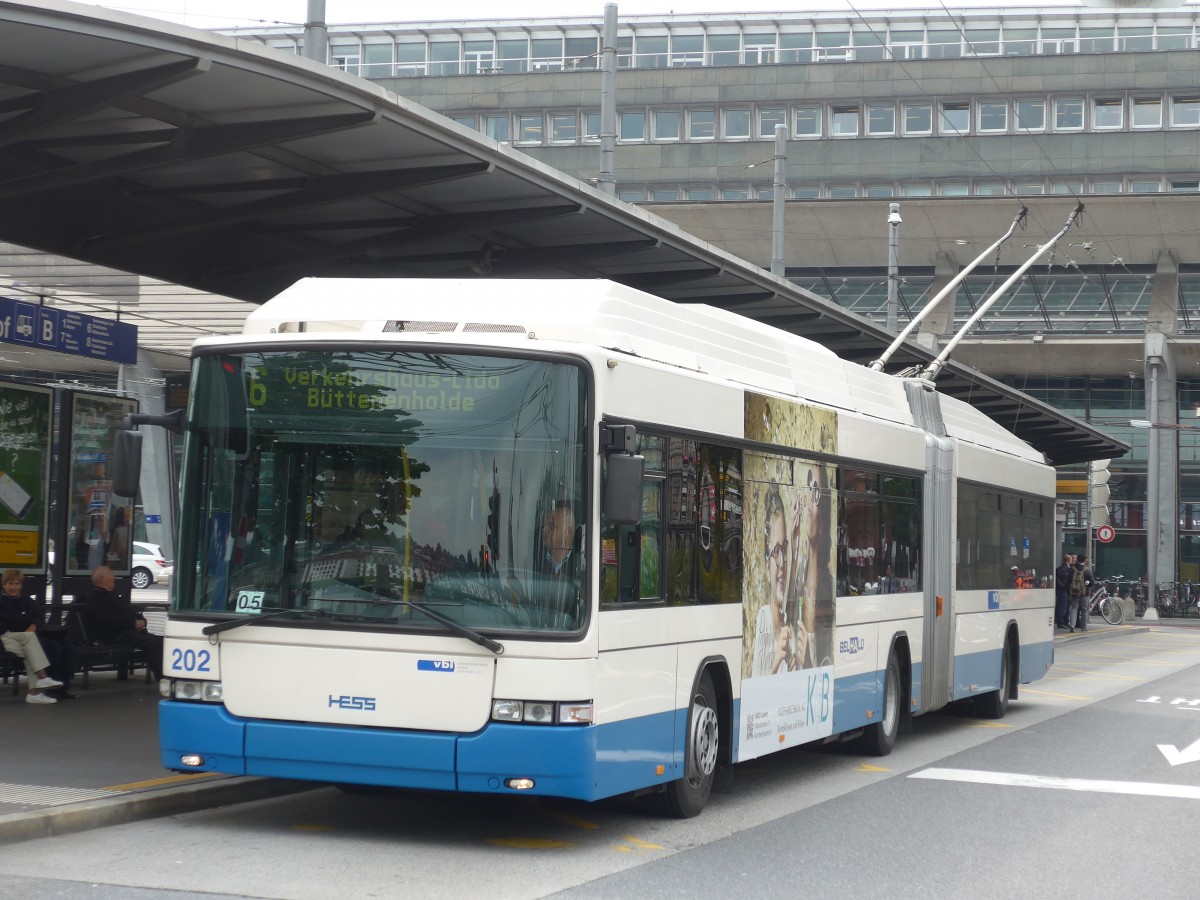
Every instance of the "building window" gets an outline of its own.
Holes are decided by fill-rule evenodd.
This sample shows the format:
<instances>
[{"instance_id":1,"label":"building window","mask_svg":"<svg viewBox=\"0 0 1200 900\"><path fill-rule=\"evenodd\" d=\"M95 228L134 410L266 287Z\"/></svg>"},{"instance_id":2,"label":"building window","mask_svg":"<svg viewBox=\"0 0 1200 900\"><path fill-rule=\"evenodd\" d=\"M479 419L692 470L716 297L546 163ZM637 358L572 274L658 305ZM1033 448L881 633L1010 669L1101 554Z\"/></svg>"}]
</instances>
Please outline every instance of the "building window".
<instances>
[{"instance_id":1,"label":"building window","mask_svg":"<svg viewBox=\"0 0 1200 900\"><path fill-rule=\"evenodd\" d=\"M624 202L634 203L643 201L644 195L640 189L625 189L617 191L617 195L618 199Z\"/></svg>"},{"instance_id":2,"label":"building window","mask_svg":"<svg viewBox=\"0 0 1200 900\"><path fill-rule=\"evenodd\" d=\"M1092 193L1097 194L1117 194L1122 192L1122 183L1119 181L1092 181L1091 186Z\"/></svg>"},{"instance_id":3,"label":"building window","mask_svg":"<svg viewBox=\"0 0 1200 900\"><path fill-rule=\"evenodd\" d=\"M1046 193L1044 184L1039 182L1034 183L1018 183L1014 184L1014 192L1017 196L1030 195L1040 195Z\"/></svg>"},{"instance_id":4,"label":"building window","mask_svg":"<svg viewBox=\"0 0 1200 900\"><path fill-rule=\"evenodd\" d=\"M942 196L967 196L969 193L968 185L964 183L944 183L939 186L939 194Z\"/></svg>"},{"instance_id":5,"label":"building window","mask_svg":"<svg viewBox=\"0 0 1200 900\"><path fill-rule=\"evenodd\" d=\"M1006 132L1008 125L1007 119L1008 107L1007 101L980 101L978 105L978 129L982 132Z\"/></svg>"},{"instance_id":6,"label":"building window","mask_svg":"<svg viewBox=\"0 0 1200 900\"><path fill-rule=\"evenodd\" d=\"M1162 188L1161 181L1157 179L1153 180L1135 180L1130 182L1130 193L1156 193L1161 192Z\"/></svg>"},{"instance_id":7,"label":"building window","mask_svg":"<svg viewBox=\"0 0 1200 900\"><path fill-rule=\"evenodd\" d=\"M829 199L853 199L857 197L857 190L855 185L849 184L831 184L829 187Z\"/></svg>"},{"instance_id":8,"label":"building window","mask_svg":"<svg viewBox=\"0 0 1200 900\"><path fill-rule=\"evenodd\" d=\"M642 111L629 111L619 113L618 135L620 140L632 142L645 141L646 112Z\"/></svg>"},{"instance_id":9,"label":"building window","mask_svg":"<svg viewBox=\"0 0 1200 900\"><path fill-rule=\"evenodd\" d=\"M360 75L361 52L358 43L330 43L330 66L352 75Z\"/></svg>"},{"instance_id":10,"label":"building window","mask_svg":"<svg viewBox=\"0 0 1200 900\"><path fill-rule=\"evenodd\" d=\"M746 33L743 40L744 48L744 61L747 65L770 64L775 63L776 43L776 37L774 33L766 32L764 33Z\"/></svg>"},{"instance_id":11,"label":"building window","mask_svg":"<svg viewBox=\"0 0 1200 900\"><path fill-rule=\"evenodd\" d=\"M910 135L920 135L931 134L933 117L931 104L925 103L904 104L904 133Z\"/></svg>"},{"instance_id":12,"label":"building window","mask_svg":"<svg viewBox=\"0 0 1200 900\"><path fill-rule=\"evenodd\" d=\"M1123 124L1123 101L1121 97L1095 97L1092 103L1092 128L1099 130L1104 129L1108 130L1121 128Z\"/></svg>"},{"instance_id":13,"label":"building window","mask_svg":"<svg viewBox=\"0 0 1200 900\"><path fill-rule=\"evenodd\" d=\"M715 136L715 129L716 115L715 110L706 109L688 111L687 115L688 123L688 136L690 140L712 140Z\"/></svg>"},{"instance_id":14,"label":"building window","mask_svg":"<svg viewBox=\"0 0 1200 900\"><path fill-rule=\"evenodd\" d=\"M1171 181L1171 192L1176 193L1195 193L1200 192L1200 181Z\"/></svg>"},{"instance_id":15,"label":"building window","mask_svg":"<svg viewBox=\"0 0 1200 900\"><path fill-rule=\"evenodd\" d=\"M894 196L895 192L892 185L868 185L865 189L865 195L869 198L889 198Z\"/></svg>"},{"instance_id":16,"label":"building window","mask_svg":"<svg viewBox=\"0 0 1200 900\"><path fill-rule=\"evenodd\" d=\"M793 107L794 134L798 137L818 136L822 135L821 123L822 119L820 107L815 106Z\"/></svg>"},{"instance_id":17,"label":"building window","mask_svg":"<svg viewBox=\"0 0 1200 900\"><path fill-rule=\"evenodd\" d=\"M601 122L601 116L599 112L584 112L584 133L583 137L585 142L596 142L600 140Z\"/></svg>"},{"instance_id":18,"label":"building window","mask_svg":"<svg viewBox=\"0 0 1200 900\"><path fill-rule=\"evenodd\" d=\"M895 105L867 105L867 122L868 134L878 136L887 136L894 135L896 131L896 112Z\"/></svg>"},{"instance_id":19,"label":"building window","mask_svg":"<svg viewBox=\"0 0 1200 900\"><path fill-rule=\"evenodd\" d=\"M1002 196L1008 193L1007 186L1002 183L977 183L974 192L977 196Z\"/></svg>"},{"instance_id":20,"label":"building window","mask_svg":"<svg viewBox=\"0 0 1200 900\"><path fill-rule=\"evenodd\" d=\"M653 112L653 140L658 141L679 141L681 134L681 113L676 110L659 110Z\"/></svg>"},{"instance_id":21,"label":"building window","mask_svg":"<svg viewBox=\"0 0 1200 900\"><path fill-rule=\"evenodd\" d=\"M467 128L476 129L476 119L474 115L454 115L451 120Z\"/></svg>"},{"instance_id":22,"label":"building window","mask_svg":"<svg viewBox=\"0 0 1200 900\"><path fill-rule=\"evenodd\" d=\"M1076 181L1054 181L1052 184L1052 193L1058 195L1068 195L1077 196L1083 192L1083 187L1082 182Z\"/></svg>"},{"instance_id":23,"label":"building window","mask_svg":"<svg viewBox=\"0 0 1200 900\"><path fill-rule=\"evenodd\" d=\"M572 144L577 142L579 137L578 118L577 114L571 113L555 113L550 116L551 130L551 143Z\"/></svg>"},{"instance_id":24,"label":"building window","mask_svg":"<svg viewBox=\"0 0 1200 900\"><path fill-rule=\"evenodd\" d=\"M541 144L543 137L543 119L541 115L522 114L517 116L517 123L516 138L518 144Z\"/></svg>"},{"instance_id":25,"label":"building window","mask_svg":"<svg viewBox=\"0 0 1200 900\"><path fill-rule=\"evenodd\" d=\"M965 135L969 133L970 125L970 103L965 101L946 101L941 104L941 124L940 133L950 135Z\"/></svg>"},{"instance_id":26,"label":"building window","mask_svg":"<svg viewBox=\"0 0 1200 900\"><path fill-rule=\"evenodd\" d=\"M818 199L820 196L820 188L816 185L804 185L792 189L792 196L796 199Z\"/></svg>"},{"instance_id":27,"label":"building window","mask_svg":"<svg viewBox=\"0 0 1200 900\"><path fill-rule=\"evenodd\" d=\"M458 40L450 41L436 41L430 43L430 74L435 76L460 75L460 45Z\"/></svg>"},{"instance_id":28,"label":"building window","mask_svg":"<svg viewBox=\"0 0 1200 900\"><path fill-rule=\"evenodd\" d=\"M508 116L504 115L483 115L483 131L486 136L498 142L508 142L510 133L509 128L510 124Z\"/></svg>"},{"instance_id":29,"label":"building window","mask_svg":"<svg viewBox=\"0 0 1200 900\"><path fill-rule=\"evenodd\" d=\"M396 74L402 76L420 76L425 74L426 52L425 42L397 42L396 47Z\"/></svg>"},{"instance_id":30,"label":"building window","mask_svg":"<svg viewBox=\"0 0 1200 900\"><path fill-rule=\"evenodd\" d=\"M836 105L831 108L831 135L838 136L857 136L859 132L859 107L855 105Z\"/></svg>"},{"instance_id":31,"label":"building window","mask_svg":"<svg viewBox=\"0 0 1200 900\"><path fill-rule=\"evenodd\" d=\"M750 110L745 108L733 108L722 110L722 137L727 140L741 140L750 138L750 123L751 119Z\"/></svg>"},{"instance_id":32,"label":"building window","mask_svg":"<svg viewBox=\"0 0 1200 900\"><path fill-rule=\"evenodd\" d=\"M733 201L748 200L750 192L748 188L722 188L720 192L720 199L727 201Z\"/></svg>"},{"instance_id":33,"label":"building window","mask_svg":"<svg viewBox=\"0 0 1200 900\"><path fill-rule=\"evenodd\" d=\"M716 66L726 66L739 64L740 58L740 36L736 34L710 34L708 38L708 45L710 57L710 64Z\"/></svg>"},{"instance_id":34,"label":"building window","mask_svg":"<svg viewBox=\"0 0 1200 900\"><path fill-rule=\"evenodd\" d=\"M1160 128L1162 124L1162 102L1161 97L1136 97L1132 99L1131 124L1133 128Z\"/></svg>"},{"instance_id":35,"label":"building window","mask_svg":"<svg viewBox=\"0 0 1200 900\"><path fill-rule=\"evenodd\" d=\"M1171 96L1171 126L1176 127L1187 127L1200 125L1200 96Z\"/></svg>"},{"instance_id":36,"label":"building window","mask_svg":"<svg viewBox=\"0 0 1200 900\"><path fill-rule=\"evenodd\" d=\"M393 43L389 41L388 43L379 43L363 44L363 64L362 73L364 77L372 79L390 77L392 73L393 55Z\"/></svg>"},{"instance_id":37,"label":"building window","mask_svg":"<svg viewBox=\"0 0 1200 900\"><path fill-rule=\"evenodd\" d=\"M1045 129L1045 111L1046 105L1044 100L1036 99L1022 99L1016 101L1016 125L1018 129L1026 131L1041 131Z\"/></svg>"},{"instance_id":38,"label":"building window","mask_svg":"<svg viewBox=\"0 0 1200 900\"><path fill-rule=\"evenodd\" d=\"M635 68L667 68L668 37L664 35L660 36L645 36L637 35L636 40L636 47Z\"/></svg>"},{"instance_id":39,"label":"building window","mask_svg":"<svg viewBox=\"0 0 1200 900\"><path fill-rule=\"evenodd\" d=\"M463 47L465 74L471 74L490 73L493 69L495 61L494 45L492 40L484 41L465 41Z\"/></svg>"},{"instance_id":40,"label":"building window","mask_svg":"<svg viewBox=\"0 0 1200 900\"><path fill-rule=\"evenodd\" d=\"M688 201L709 202L715 200L715 191L711 188L687 188L685 197Z\"/></svg>"},{"instance_id":41,"label":"building window","mask_svg":"<svg viewBox=\"0 0 1200 900\"><path fill-rule=\"evenodd\" d=\"M780 125L787 126L786 109L781 107L770 107L758 109L758 134L760 138L769 139L774 139L776 127Z\"/></svg>"},{"instance_id":42,"label":"building window","mask_svg":"<svg viewBox=\"0 0 1200 900\"><path fill-rule=\"evenodd\" d=\"M1084 104L1082 98L1058 98L1054 100L1055 122L1055 128L1060 131L1069 130L1082 130L1084 122Z\"/></svg>"},{"instance_id":43,"label":"building window","mask_svg":"<svg viewBox=\"0 0 1200 900\"><path fill-rule=\"evenodd\" d=\"M527 71L529 66L529 45L527 37L520 39L503 39L497 41L497 66L503 73L519 73Z\"/></svg>"},{"instance_id":44,"label":"building window","mask_svg":"<svg viewBox=\"0 0 1200 900\"><path fill-rule=\"evenodd\" d=\"M929 197L934 194L929 184L907 184L902 186L901 190L902 196L909 197Z\"/></svg>"},{"instance_id":45,"label":"building window","mask_svg":"<svg viewBox=\"0 0 1200 900\"><path fill-rule=\"evenodd\" d=\"M598 67L598 37L567 37L565 41L565 53L569 67L575 69L594 69Z\"/></svg>"},{"instance_id":46,"label":"building window","mask_svg":"<svg viewBox=\"0 0 1200 900\"><path fill-rule=\"evenodd\" d=\"M651 189L650 194L651 201L659 201L663 202L676 201L679 199L679 193L677 189Z\"/></svg>"},{"instance_id":47,"label":"building window","mask_svg":"<svg viewBox=\"0 0 1200 900\"><path fill-rule=\"evenodd\" d=\"M1172 50L1189 49L1193 46L1192 41L1192 27L1188 26L1158 26L1157 46L1159 50Z\"/></svg>"},{"instance_id":48,"label":"building window","mask_svg":"<svg viewBox=\"0 0 1200 900\"><path fill-rule=\"evenodd\" d=\"M692 34L690 35L672 35L670 63L670 67L696 67L704 65L704 34Z\"/></svg>"}]
</instances>

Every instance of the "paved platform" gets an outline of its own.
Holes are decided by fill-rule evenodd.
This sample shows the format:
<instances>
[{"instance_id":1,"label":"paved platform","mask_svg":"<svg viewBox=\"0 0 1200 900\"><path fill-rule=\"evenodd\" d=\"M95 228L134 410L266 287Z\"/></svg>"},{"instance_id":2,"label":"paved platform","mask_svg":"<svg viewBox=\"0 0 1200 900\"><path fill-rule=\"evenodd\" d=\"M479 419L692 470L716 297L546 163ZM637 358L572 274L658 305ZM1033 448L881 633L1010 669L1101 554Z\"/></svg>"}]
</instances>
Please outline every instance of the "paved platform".
<instances>
[{"instance_id":1,"label":"paved platform","mask_svg":"<svg viewBox=\"0 0 1200 900\"><path fill-rule=\"evenodd\" d=\"M125 681L118 681L115 673L92 673L88 690L72 686L79 699L51 705L26 705L23 692L13 696L10 685L0 685L0 824L0 844L225 805L311 789L319 785L274 779L197 774L173 774L161 768L157 740L158 684L146 684L140 673ZM1112 627L1102 622L1090 624L1088 632L1056 632L1056 646L1151 630L1140 622Z\"/></svg>"}]
</instances>

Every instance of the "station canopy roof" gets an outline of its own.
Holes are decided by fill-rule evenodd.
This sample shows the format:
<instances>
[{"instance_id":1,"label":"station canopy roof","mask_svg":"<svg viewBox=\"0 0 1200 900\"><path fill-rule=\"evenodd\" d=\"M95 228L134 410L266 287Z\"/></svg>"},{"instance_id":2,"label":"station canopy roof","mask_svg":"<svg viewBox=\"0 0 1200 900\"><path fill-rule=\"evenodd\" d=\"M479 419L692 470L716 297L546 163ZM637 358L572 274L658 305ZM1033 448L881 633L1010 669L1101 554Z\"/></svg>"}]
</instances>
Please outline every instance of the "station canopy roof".
<instances>
[{"instance_id":1,"label":"station canopy roof","mask_svg":"<svg viewBox=\"0 0 1200 900\"><path fill-rule=\"evenodd\" d=\"M302 277L569 277L610 279L680 303L705 303L735 311L821 343L846 359L866 364L890 344L890 333L868 320L691 236L674 225L364 80L249 42L72 2L0 0L0 240L233 299L261 303ZM939 389L974 405L1061 465L1124 454L1126 445L969 367L951 362L938 378ZM930 362L931 352L910 341L891 360L892 371Z\"/></svg>"}]
</instances>

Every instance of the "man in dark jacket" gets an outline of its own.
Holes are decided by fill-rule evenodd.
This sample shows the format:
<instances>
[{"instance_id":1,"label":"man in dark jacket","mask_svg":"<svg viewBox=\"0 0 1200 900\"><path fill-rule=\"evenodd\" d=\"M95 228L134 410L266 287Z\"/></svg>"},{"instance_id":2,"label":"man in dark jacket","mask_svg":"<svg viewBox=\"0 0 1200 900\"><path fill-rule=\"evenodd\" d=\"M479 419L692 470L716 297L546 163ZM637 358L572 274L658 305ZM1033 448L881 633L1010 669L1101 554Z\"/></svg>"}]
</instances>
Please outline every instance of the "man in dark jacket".
<instances>
[{"instance_id":1,"label":"man in dark jacket","mask_svg":"<svg viewBox=\"0 0 1200 900\"><path fill-rule=\"evenodd\" d=\"M1072 633L1076 630L1087 631L1090 602L1095 580L1091 571L1088 567L1086 554L1078 554L1071 576L1071 586L1068 590L1069 594L1068 627Z\"/></svg>"},{"instance_id":2,"label":"man in dark jacket","mask_svg":"<svg viewBox=\"0 0 1200 900\"><path fill-rule=\"evenodd\" d=\"M109 566L99 566L92 573L93 586L85 598L83 614L92 637L106 643L135 647L143 650L154 678L162 679L163 642L161 637L146 630L146 620L134 610L130 600L119 596L115 590L115 576Z\"/></svg>"},{"instance_id":3,"label":"man in dark jacket","mask_svg":"<svg viewBox=\"0 0 1200 900\"><path fill-rule=\"evenodd\" d=\"M1055 571L1055 593L1056 601L1055 626L1059 628L1068 628L1067 620L1069 601L1068 593L1072 576L1074 560L1074 554L1064 554L1062 564Z\"/></svg>"}]
</instances>

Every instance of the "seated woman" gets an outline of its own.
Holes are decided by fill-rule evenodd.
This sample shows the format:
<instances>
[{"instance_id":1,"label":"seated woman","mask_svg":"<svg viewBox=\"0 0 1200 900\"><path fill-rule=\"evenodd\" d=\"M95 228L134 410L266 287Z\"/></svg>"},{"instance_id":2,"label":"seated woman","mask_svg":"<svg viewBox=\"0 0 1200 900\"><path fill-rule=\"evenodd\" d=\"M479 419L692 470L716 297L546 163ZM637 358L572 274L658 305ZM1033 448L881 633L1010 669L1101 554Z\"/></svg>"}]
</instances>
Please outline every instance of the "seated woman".
<instances>
[{"instance_id":1,"label":"seated woman","mask_svg":"<svg viewBox=\"0 0 1200 900\"><path fill-rule=\"evenodd\" d=\"M36 622L32 622L24 607L22 595L23 575L18 569L8 569L0 577L0 632L0 642L7 651L23 658L29 682L29 689L26 699L27 703L52 704L58 701L45 691L64 687L62 682L50 677L47 670L51 664L38 639Z\"/></svg>"}]
</instances>

